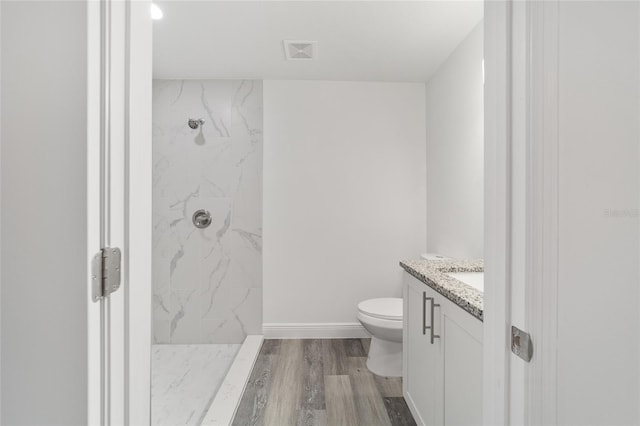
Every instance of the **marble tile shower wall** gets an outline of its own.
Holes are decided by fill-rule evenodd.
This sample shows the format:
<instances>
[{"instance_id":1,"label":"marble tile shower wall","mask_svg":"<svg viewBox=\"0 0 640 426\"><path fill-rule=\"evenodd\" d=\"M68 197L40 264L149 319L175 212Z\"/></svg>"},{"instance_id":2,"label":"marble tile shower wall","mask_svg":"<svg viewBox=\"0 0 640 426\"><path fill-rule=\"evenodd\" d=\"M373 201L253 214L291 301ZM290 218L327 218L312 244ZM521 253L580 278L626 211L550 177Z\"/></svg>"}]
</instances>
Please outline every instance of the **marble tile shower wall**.
<instances>
[{"instance_id":1,"label":"marble tile shower wall","mask_svg":"<svg viewBox=\"0 0 640 426\"><path fill-rule=\"evenodd\" d=\"M153 332L155 343L241 343L247 334L261 334L262 323L262 81L210 80L155 80L153 86ZM197 229L192 222L192 214L199 209L207 209L212 215L212 223L207 229ZM205 120L204 125L194 131L188 125L189 118Z\"/></svg>"}]
</instances>

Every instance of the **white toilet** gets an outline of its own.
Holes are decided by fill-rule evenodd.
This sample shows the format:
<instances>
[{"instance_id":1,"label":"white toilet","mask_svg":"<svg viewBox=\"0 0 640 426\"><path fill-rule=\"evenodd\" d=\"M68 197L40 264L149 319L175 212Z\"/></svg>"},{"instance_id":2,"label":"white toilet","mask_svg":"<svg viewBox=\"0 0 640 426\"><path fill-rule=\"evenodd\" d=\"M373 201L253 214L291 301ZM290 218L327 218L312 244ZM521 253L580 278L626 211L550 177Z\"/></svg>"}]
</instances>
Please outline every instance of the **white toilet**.
<instances>
[{"instance_id":1,"label":"white toilet","mask_svg":"<svg viewBox=\"0 0 640 426\"><path fill-rule=\"evenodd\" d=\"M400 377L402 373L402 346L403 324L403 298L380 298L366 300L358 304L357 318L365 328L372 336L367 362L368 369L376 375L390 377Z\"/></svg>"},{"instance_id":2,"label":"white toilet","mask_svg":"<svg viewBox=\"0 0 640 426\"><path fill-rule=\"evenodd\" d=\"M403 324L403 298L380 298L366 300L358 304L358 311L357 318L372 337L367 363L368 369L376 375L390 377L402 377L402 346ZM445 260L450 258L437 253L423 253L420 258L427 260Z\"/></svg>"}]
</instances>

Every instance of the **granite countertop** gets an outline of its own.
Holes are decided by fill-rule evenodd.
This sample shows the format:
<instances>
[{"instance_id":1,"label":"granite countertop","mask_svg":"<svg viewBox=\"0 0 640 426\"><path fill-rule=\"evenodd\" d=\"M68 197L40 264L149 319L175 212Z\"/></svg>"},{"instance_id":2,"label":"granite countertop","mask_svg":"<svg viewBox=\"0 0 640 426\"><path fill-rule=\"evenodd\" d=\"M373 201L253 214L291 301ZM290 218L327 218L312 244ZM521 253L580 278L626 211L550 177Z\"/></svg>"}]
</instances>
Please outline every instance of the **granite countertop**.
<instances>
[{"instance_id":1,"label":"granite countertop","mask_svg":"<svg viewBox=\"0 0 640 426\"><path fill-rule=\"evenodd\" d=\"M445 274L453 272L483 272L483 260L422 260L411 260L401 261L400 265L404 270L471 314L472 315L482 321L483 319L483 292Z\"/></svg>"}]
</instances>

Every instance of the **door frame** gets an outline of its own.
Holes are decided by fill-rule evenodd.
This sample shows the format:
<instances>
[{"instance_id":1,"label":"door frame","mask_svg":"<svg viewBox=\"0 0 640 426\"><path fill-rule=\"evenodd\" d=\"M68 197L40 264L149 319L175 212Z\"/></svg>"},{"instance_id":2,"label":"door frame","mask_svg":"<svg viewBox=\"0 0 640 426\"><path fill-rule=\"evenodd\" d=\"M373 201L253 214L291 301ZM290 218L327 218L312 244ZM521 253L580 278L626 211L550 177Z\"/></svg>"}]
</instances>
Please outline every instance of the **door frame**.
<instances>
[{"instance_id":1,"label":"door frame","mask_svg":"<svg viewBox=\"0 0 640 426\"><path fill-rule=\"evenodd\" d=\"M543 2L528 1L526 5L527 27L527 37L526 150L526 250L525 285L526 325L534 343L534 356L525 369L525 421L531 425L542 424L557 425L557 351L559 250L558 246L559 220L559 60L559 0L548 0Z\"/></svg>"},{"instance_id":2,"label":"door frame","mask_svg":"<svg viewBox=\"0 0 640 426\"><path fill-rule=\"evenodd\" d=\"M127 0L127 52L126 111L128 135L127 142L127 197L127 231L128 263L126 321L127 382L125 399L128 424L135 425L150 424L151 406L151 350L152 334L151 330L152 260L152 58L152 24L150 12L151 0Z\"/></svg>"},{"instance_id":3,"label":"door frame","mask_svg":"<svg viewBox=\"0 0 640 426\"><path fill-rule=\"evenodd\" d=\"M485 73L484 116L485 148L484 171L484 252L485 282L491 283L484 288L483 352L483 425L509 424L510 364L509 338L511 319L511 284L510 280L511 226L511 39L511 0L498 1L484 1L484 59Z\"/></svg>"},{"instance_id":4,"label":"door frame","mask_svg":"<svg viewBox=\"0 0 640 426\"><path fill-rule=\"evenodd\" d=\"M87 264L104 244L111 244L122 248L122 287L111 296L98 302L92 301L91 274L89 267L87 299L88 341L88 425L130 424L135 425L150 424L151 290L151 240L152 236L151 197L152 161L151 138L152 36L149 0L87 0L87 102L88 250ZM111 225L104 233L102 222L104 192L111 194L112 202L107 204ZM101 168L108 170L105 179ZM104 114L105 109L114 115Z\"/></svg>"},{"instance_id":5,"label":"door frame","mask_svg":"<svg viewBox=\"0 0 640 426\"><path fill-rule=\"evenodd\" d=\"M558 221L558 54L558 0L520 2L511 0L485 1L485 199L485 274L488 285L484 293L483 420L485 425L520 423L532 425L543 424L557 424L557 359ZM510 329L513 322L531 335L534 346L534 354L530 364L519 360L510 350ZM513 244L516 227L524 232L522 246ZM514 167L525 167L523 181L514 180ZM513 156L516 146L524 152L522 163L517 163ZM513 197L514 191L524 191L523 199ZM523 270L513 275L515 267ZM513 31L524 26L523 32ZM516 267L515 259L523 264ZM513 214L519 209L524 214Z\"/></svg>"},{"instance_id":6,"label":"door frame","mask_svg":"<svg viewBox=\"0 0 640 426\"><path fill-rule=\"evenodd\" d=\"M508 424L517 413L510 412L510 399L517 387L525 394L522 417L526 424L555 424L555 326L557 322L557 183L557 77L558 37L557 0L542 2L526 1L526 96L515 99L512 91L513 39L513 0L485 1L485 264L487 279L491 284L486 290L484 299L483 420L485 425ZM113 0L127 3L126 47L126 151L125 258L128 268L124 283L125 303L125 416L127 424L150 424L151 272L151 197L152 165L151 133L152 31L148 0ZM511 286L512 244L512 142L514 113L525 113L523 124L526 135L526 217L525 221L526 233L525 323L536 345L533 362L525 367L526 375L517 381L512 377L513 359L510 350L510 329L513 313ZM96 398L90 397L91 413L95 413ZM96 35L89 29L90 42Z\"/></svg>"}]
</instances>

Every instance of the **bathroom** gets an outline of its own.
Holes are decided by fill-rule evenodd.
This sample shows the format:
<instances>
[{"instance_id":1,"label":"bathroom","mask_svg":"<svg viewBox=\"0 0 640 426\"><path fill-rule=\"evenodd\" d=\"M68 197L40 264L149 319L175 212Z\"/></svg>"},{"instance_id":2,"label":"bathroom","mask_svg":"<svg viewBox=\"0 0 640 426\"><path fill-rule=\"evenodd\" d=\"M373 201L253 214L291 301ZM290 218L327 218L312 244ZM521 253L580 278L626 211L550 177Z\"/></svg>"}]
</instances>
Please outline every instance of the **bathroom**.
<instances>
[{"instance_id":1,"label":"bathroom","mask_svg":"<svg viewBox=\"0 0 640 426\"><path fill-rule=\"evenodd\" d=\"M628 1L254 1L170 1L126 0L31 1L1 0L0 7L0 423L4 425L227 425L231 424L298 425L640 425L640 77L640 3Z\"/></svg>"},{"instance_id":2,"label":"bathroom","mask_svg":"<svg viewBox=\"0 0 640 426\"><path fill-rule=\"evenodd\" d=\"M483 246L484 117L483 112L483 2L163 2L159 0L153 25L153 293L152 424L221 424L236 416L235 424L290 424L300 420L274 415L268 403L256 413L256 401L249 401L255 380L269 371L257 351L299 353L304 358L315 351L323 354L315 363L324 364L325 376L343 377L327 370L327 357L346 352L360 363L350 383L354 391L374 379L393 392L377 394L374 406L383 409L373 418L360 411L355 424L389 424L394 416L409 423L422 412L404 403L402 387L402 296L406 278L399 261L431 257L481 261ZM383 298L381 309L394 317L394 342L370 342L372 328L362 301ZM313 409L301 414L308 424L339 423L328 395L311 397ZM240 369L235 357L252 358L257 367ZM245 397L238 406L228 394L234 390L239 398L246 381ZM271 400L285 397L270 390ZM219 386L226 399L215 398Z\"/></svg>"}]
</instances>

